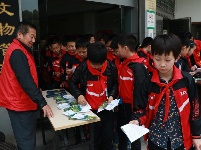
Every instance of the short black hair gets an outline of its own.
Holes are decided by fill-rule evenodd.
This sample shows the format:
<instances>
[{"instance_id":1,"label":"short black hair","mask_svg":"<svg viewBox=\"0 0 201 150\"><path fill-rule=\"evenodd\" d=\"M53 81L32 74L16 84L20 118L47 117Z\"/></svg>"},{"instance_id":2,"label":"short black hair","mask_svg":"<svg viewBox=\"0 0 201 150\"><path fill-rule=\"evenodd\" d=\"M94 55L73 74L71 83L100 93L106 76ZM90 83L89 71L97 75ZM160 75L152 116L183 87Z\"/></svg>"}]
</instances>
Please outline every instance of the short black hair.
<instances>
[{"instance_id":1,"label":"short black hair","mask_svg":"<svg viewBox=\"0 0 201 150\"><path fill-rule=\"evenodd\" d=\"M110 48L115 49L113 50L118 49L118 42L120 37L121 39L121 36L119 35L115 36L114 36L111 43Z\"/></svg>"},{"instance_id":2,"label":"short black hair","mask_svg":"<svg viewBox=\"0 0 201 150\"><path fill-rule=\"evenodd\" d=\"M152 55L163 55L161 54L169 55L171 51L172 53L173 51L173 55L175 59L178 57L181 51L182 47L181 41L179 37L173 34L165 34L163 35L159 35L155 37L153 42L151 46L151 51Z\"/></svg>"},{"instance_id":3,"label":"short black hair","mask_svg":"<svg viewBox=\"0 0 201 150\"><path fill-rule=\"evenodd\" d=\"M130 50L131 52L135 52L136 50L137 42L137 38L132 34L128 35L120 35L117 39L117 43L122 46L127 46Z\"/></svg>"},{"instance_id":4,"label":"short black hair","mask_svg":"<svg viewBox=\"0 0 201 150\"><path fill-rule=\"evenodd\" d=\"M61 44L61 42L59 38L57 37L53 37L55 38L51 38L49 41L49 44L50 46L54 44Z\"/></svg>"},{"instance_id":5,"label":"short black hair","mask_svg":"<svg viewBox=\"0 0 201 150\"><path fill-rule=\"evenodd\" d=\"M190 41L190 48L194 48L192 47L196 46L195 42L191 40Z\"/></svg>"},{"instance_id":6,"label":"short black hair","mask_svg":"<svg viewBox=\"0 0 201 150\"><path fill-rule=\"evenodd\" d=\"M191 40L187 37L182 37L180 38L182 46L184 46L189 47L191 42Z\"/></svg>"},{"instance_id":7,"label":"short black hair","mask_svg":"<svg viewBox=\"0 0 201 150\"><path fill-rule=\"evenodd\" d=\"M19 32L23 34L24 35L28 33L29 32L29 28L31 28L37 30L37 27L33 24L29 22L23 21L21 23L20 21L16 28L16 32L15 30L16 34L16 38L17 36L17 35Z\"/></svg>"},{"instance_id":8,"label":"short black hair","mask_svg":"<svg viewBox=\"0 0 201 150\"><path fill-rule=\"evenodd\" d=\"M154 39L150 37L146 37L145 39L144 37L142 44L141 43L140 48L144 48L152 44L153 40Z\"/></svg>"},{"instance_id":9,"label":"short black hair","mask_svg":"<svg viewBox=\"0 0 201 150\"><path fill-rule=\"evenodd\" d=\"M87 37L80 37L82 38L78 38L76 42L76 49L83 47L82 48L86 47L87 48L88 47L90 43Z\"/></svg>"},{"instance_id":10,"label":"short black hair","mask_svg":"<svg viewBox=\"0 0 201 150\"><path fill-rule=\"evenodd\" d=\"M106 46L102 43L97 41L97 42L90 44L87 49L87 57L91 63L96 64L103 64L107 58L107 51Z\"/></svg>"},{"instance_id":11,"label":"short black hair","mask_svg":"<svg viewBox=\"0 0 201 150\"><path fill-rule=\"evenodd\" d=\"M190 39L194 36L193 35L191 32L186 32L184 35L184 37L186 37Z\"/></svg>"}]
</instances>

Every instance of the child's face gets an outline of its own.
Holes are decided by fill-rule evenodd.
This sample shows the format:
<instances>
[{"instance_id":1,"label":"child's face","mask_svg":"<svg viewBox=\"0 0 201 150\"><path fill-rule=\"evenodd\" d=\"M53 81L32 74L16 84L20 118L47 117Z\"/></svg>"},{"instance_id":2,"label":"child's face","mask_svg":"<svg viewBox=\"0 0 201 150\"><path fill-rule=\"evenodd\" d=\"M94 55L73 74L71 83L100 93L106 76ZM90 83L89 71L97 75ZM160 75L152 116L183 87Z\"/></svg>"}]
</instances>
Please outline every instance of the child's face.
<instances>
[{"instance_id":1,"label":"child's face","mask_svg":"<svg viewBox=\"0 0 201 150\"><path fill-rule=\"evenodd\" d=\"M111 47L110 49L110 46L112 41L108 41L106 45L107 51L113 51Z\"/></svg>"},{"instance_id":2,"label":"child's face","mask_svg":"<svg viewBox=\"0 0 201 150\"><path fill-rule=\"evenodd\" d=\"M87 56L87 48L85 47L81 47L77 49L77 53L80 58L85 59Z\"/></svg>"},{"instance_id":3,"label":"child's face","mask_svg":"<svg viewBox=\"0 0 201 150\"><path fill-rule=\"evenodd\" d=\"M75 42L67 42L67 51L70 51L68 52L75 54L73 53L77 53L76 52Z\"/></svg>"},{"instance_id":4,"label":"child's face","mask_svg":"<svg viewBox=\"0 0 201 150\"><path fill-rule=\"evenodd\" d=\"M61 45L58 43L53 44L51 46L51 50L52 48L53 53L57 54L57 55L61 53Z\"/></svg>"},{"instance_id":5,"label":"child's face","mask_svg":"<svg viewBox=\"0 0 201 150\"><path fill-rule=\"evenodd\" d=\"M189 47L183 46L181 52L181 56L183 57L189 52L190 46Z\"/></svg>"},{"instance_id":6,"label":"child's face","mask_svg":"<svg viewBox=\"0 0 201 150\"><path fill-rule=\"evenodd\" d=\"M96 64L90 62L91 66L96 69L98 70L104 65L102 64L98 64L100 63Z\"/></svg>"},{"instance_id":7,"label":"child's face","mask_svg":"<svg viewBox=\"0 0 201 150\"><path fill-rule=\"evenodd\" d=\"M155 55L154 53L153 58L153 60L156 68L158 69L159 73L159 74L168 75L171 73L172 73L173 69L173 64L174 66L175 59L172 52L171 51L169 55L162 54L164 55Z\"/></svg>"},{"instance_id":8,"label":"child's face","mask_svg":"<svg viewBox=\"0 0 201 150\"><path fill-rule=\"evenodd\" d=\"M126 58L127 51L126 50L125 46L122 46L118 44L118 49L117 50L119 54L120 57L122 58Z\"/></svg>"},{"instance_id":9,"label":"child's face","mask_svg":"<svg viewBox=\"0 0 201 150\"><path fill-rule=\"evenodd\" d=\"M94 43L95 42L95 38L94 37L90 37L90 43Z\"/></svg>"},{"instance_id":10,"label":"child's face","mask_svg":"<svg viewBox=\"0 0 201 150\"><path fill-rule=\"evenodd\" d=\"M190 56L191 56L196 48L196 46L194 46L194 47L190 49L187 55Z\"/></svg>"},{"instance_id":11,"label":"child's face","mask_svg":"<svg viewBox=\"0 0 201 150\"><path fill-rule=\"evenodd\" d=\"M122 58L121 57L119 53L118 49L113 49L114 55L118 57L118 58Z\"/></svg>"}]
</instances>

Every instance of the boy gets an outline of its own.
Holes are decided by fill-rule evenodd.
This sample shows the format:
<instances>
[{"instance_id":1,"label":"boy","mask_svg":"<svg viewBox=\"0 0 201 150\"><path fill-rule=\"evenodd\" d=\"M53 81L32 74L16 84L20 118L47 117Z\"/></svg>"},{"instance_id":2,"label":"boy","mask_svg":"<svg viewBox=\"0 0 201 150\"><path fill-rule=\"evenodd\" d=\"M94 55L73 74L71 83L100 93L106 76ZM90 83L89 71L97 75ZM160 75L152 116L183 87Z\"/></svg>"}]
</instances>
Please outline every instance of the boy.
<instances>
[{"instance_id":1,"label":"boy","mask_svg":"<svg viewBox=\"0 0 201 150\"><path fill-rule=\"evenodd\" d=\"M48 63L48 71L51 76L52 74L53 82L53 88L56 89L60 88L61 81L60 78L61 75L60 70L60 65L61 59L66 52L61 49L61 44L58 38L54 38L50 40L50 47L53 53L53 55L49 58Z\"/></svg>"},{"instance_id":2,"label":"boy","mask_svg":"<svg viewBox=\"0 0 201 150\"><path fill-rule=\"evenodd\" d=\"M116 98L117 90L117 72L116 68L113 63L107 60L107 51L105 45L100 42L96 42L88 46L87 50L87 54L88 60L80 64L75 71L69 81L69 88L72 94L77 100L79 104L84 105L88 104L92 107L92 111L98 115L101 119L101 121L94 124L94 142L95 150L101 149L102 150L111 150L112 145L113 133L113 112L111 111L104 110L98 113L97 112L98 108L103 102L107 101L109 103Z\"/></svg>"},{"instance_id":3,"label":"boy","mask_svg":"<svg viewBox=\"0 0 201 150\"><path fill-rule=\"evenodd\" d=\"M84 38L79 38L76 42L76 55L73 57L68 57L64 56L64 59L63 57L61 62L62 74L62 78L61 76L62 82L64 87L68 87L67 85L67 81L68 81L70 76L71 76L78 65L85 59L86 59L87 55L87 48L89 44L89 42L87 38L83 37ZM67 54L66 54L66 55L70 56Z\"/></svg>"},{"instance_id":4,"label":"boy","mask_svg":"<svg viewBox=\"0 0 201 150\"><path fill-rule=\"evenodd\" d=\"M182 47L180 39L175 35L171 34L169 35L160 35L155 38L152 45L152 53L154 62L156 69L153 74L148 76L144 81L142 85L139 93L136 98L137 102L135 106L134 120L130 122L136 124L143 125L147 128L149 128L148 141L148 150L173 150L185 150L183 149L191 150L193 145L199 150L201 149L201 141L200 137L201 131L201 127L200 104L196 87L195 82L191 75L188 73L180 71L174 64L175 60L179 55ZM145 140L148 138L145 136Z\"/></svg>"},{"instance_id":5,"label":"boy","mask_svg":"<svg viewBox=\"0 0 201 150\"><path fill-rule=\"evenodd\" d=\"M179 39L181 40L182 48L181 47L181 52L178 58L179 58L175 64L180 70L184 71L189 72L191 71L189 65L188 66L188 61L185 57L189 51L190 49L190 45L191 41L187 38L186 37L184 38Z\"/></svg>"},{"instance_id":6,"label":"boy","mask_svg":"<svg viewBox=\"0 0 201 150\"><path fill-rule=\"evenodd\" d=\"M155 69L153 65L153 59L151 53L151 45L153 41L154 40L150 37L146 37L143 41L140 47L139 48L138 52L137 52L139 57L145 58L145 60L143 62L144 65L148 67L148 71L151 72Z\"/></svg>"},{"instance_id":7,"label":"boy","mask_svg":"<svg viewBox=\"0 0 201 150\"><path fill-rule=\"evenodd\" d=\"M61 82L62 82L60 86L62 87L66 87L67 89L67 85L66 81L68 80L68 75L71 75L73 72L72 66L69 65L69 61L72 59L76 59L77 52L76 49L76 40L72 38L68 38L67 41L67 51L65 55L63 56L60 64L61 68Z\"/></svg>"},{"instance_id":8,"label":"boy","mask_svg":"<svg viewBox=\"0 0 201 150\"><path fill-rule=\"evenodd\" d=\"M135 98L139 90L140 85L144 79L148 74L147 70L143 64L142 61L143 63L144 58L139 58L135 50L137 43L136 38L132 35L128 35L130 36L120 36L117 40L118 46L118 50L119 54L124 60L120 65L118 69L119 90L119 97L122 98L122 99L123 104L119 105L118 120L118 125L119 145L119 150L125 150L127 149L127 145L128 139L124 133L120 128L121 126L126 124L129 123L132 112L135 105ZM141 144L140 139L131 144L131 149L134 150L141 150Z\"/></svg>"}]
</instances>

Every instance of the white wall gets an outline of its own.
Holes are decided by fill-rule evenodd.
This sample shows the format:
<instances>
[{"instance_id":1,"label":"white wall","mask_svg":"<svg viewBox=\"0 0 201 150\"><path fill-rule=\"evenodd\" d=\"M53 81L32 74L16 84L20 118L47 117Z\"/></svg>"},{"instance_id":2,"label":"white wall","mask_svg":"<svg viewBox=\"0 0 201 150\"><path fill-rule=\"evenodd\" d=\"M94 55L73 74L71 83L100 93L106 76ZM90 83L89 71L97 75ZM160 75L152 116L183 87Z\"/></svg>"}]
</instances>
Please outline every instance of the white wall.
<instances>
[{"instance_id":1,"label":"white wall","mask_svg":"<svg viewBox=\"0 0 201 150\"><path fill-rule=\"evenodd\" d=\"M201 22L201 0L176 0L175 11L175 19L187 17L191 17L191 22Z\"/></svg>"}]
</instances>

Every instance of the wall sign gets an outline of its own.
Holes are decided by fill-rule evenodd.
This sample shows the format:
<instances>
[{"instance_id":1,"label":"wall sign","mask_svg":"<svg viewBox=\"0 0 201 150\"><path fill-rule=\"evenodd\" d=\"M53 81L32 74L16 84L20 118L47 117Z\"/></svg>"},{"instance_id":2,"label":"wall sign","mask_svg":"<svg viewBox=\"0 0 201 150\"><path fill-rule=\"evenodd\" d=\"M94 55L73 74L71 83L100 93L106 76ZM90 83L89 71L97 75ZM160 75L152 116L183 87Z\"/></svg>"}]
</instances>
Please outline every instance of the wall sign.
<instances>
[{"instance_id":1,"label":"wall sign","mask_svg":"<svg viewBox=\"0 0 201 150\"><path fill-rule=\"evenodd\" d=\"M2 65L5 54L7 49L15 36L15 32L14 34L15 28L19 22L19 7L18 0L1 0L0 5L0 19L1 17L0 24L0 71L2 66Z\"/></svg>"}]
</instances>

